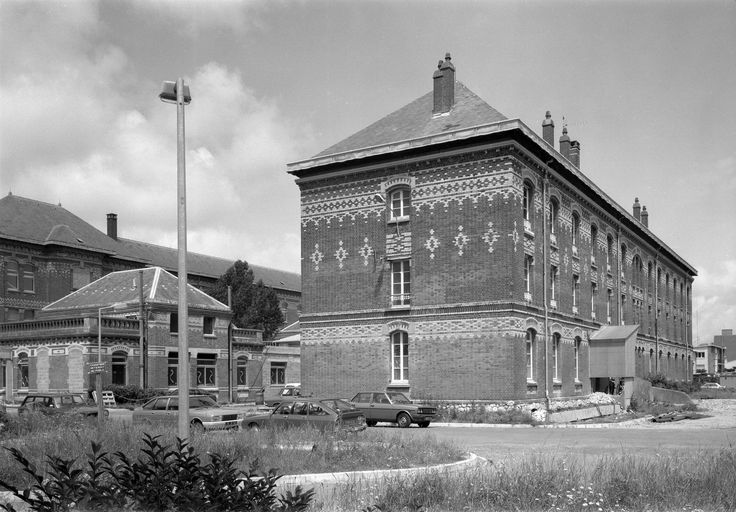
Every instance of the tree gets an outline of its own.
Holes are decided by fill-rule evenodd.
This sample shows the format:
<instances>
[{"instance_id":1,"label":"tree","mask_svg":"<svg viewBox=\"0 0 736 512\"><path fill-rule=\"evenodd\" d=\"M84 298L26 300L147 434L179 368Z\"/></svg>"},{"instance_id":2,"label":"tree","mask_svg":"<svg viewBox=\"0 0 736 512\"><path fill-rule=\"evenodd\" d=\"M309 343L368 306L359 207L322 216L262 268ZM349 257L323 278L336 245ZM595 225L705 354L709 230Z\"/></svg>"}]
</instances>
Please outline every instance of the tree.
<instances>
[{"instance_id":1,"label":"tree","mask_svg":"<svg viewBox=\"0 0 736 512\"><path fill-rule=\"evenodd\" d=\"M213 289L212 296L227 305L228 286L231 287L233 322L237 327L262 329L264 338L270 340L284 321L278 297L273 289L263 284L262 280L255 281L252 271L249 267L247 262L238 260L216 282Z\"/></svg>"}]
</instances>

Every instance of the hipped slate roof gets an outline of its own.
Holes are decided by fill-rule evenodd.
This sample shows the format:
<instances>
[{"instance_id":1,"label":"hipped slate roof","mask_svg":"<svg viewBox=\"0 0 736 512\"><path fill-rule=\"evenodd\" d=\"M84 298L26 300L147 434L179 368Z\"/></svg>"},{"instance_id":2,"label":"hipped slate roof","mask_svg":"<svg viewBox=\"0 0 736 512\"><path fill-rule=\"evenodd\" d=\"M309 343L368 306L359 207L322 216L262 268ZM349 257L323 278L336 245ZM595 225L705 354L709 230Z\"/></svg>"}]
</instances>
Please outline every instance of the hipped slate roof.
<instances>
[{"instance_id":1,"label":"hipped slate roof","mask_svg":"<svg viewBox=\"0 0 736 512\"><path fill-rule=\"evenodd\" d=\"M93 310L118 303L127 303L133 310L139 303L139 274L143 272L143 291L144 303L151 305L164 305L173 306L178 305L178 278L158 266L142 269L135 269L110 273L74 292L48 305L42 309L41 316L48 316L55 313L84 310ZM229 307L194 287L187 284L187 301L190 308L203 309L230 313Z\"/></svg>"},{"instance_id":2,"label":"hipped slate roof","mask_svg":"<svg viewBox=\"0 0 736 512\"><path fill-rule=\"evenodd\" d=\"M431 91L356 133L319 153L315 158L328 155L347 152L407 140L416 139L459 129L472 127L507 120L505 116L489 105L471 91L461 81L455 81L455 102L450 112L437 115L433 114L434 91Z\"/></svg>"},{"instance_id":3,"label":"hipped slate roof","mask_svg":"<svg viewBox=\"0 0 736 512\"><path fill-rule=\"evenodd\" d=\"M103 253L112 257L145 265L158 266L174 272L178 269L178 249L122 238L114 239L60 206L10 194L0 199L0 237L45 246L56 245ZM187 269L189 274L209 277L214 279L219 278L235 261L187 251ZM256 280L261 280L269 287L298 292L302 289L300 274L249 264Z\"/></svg>"}]
</instances>

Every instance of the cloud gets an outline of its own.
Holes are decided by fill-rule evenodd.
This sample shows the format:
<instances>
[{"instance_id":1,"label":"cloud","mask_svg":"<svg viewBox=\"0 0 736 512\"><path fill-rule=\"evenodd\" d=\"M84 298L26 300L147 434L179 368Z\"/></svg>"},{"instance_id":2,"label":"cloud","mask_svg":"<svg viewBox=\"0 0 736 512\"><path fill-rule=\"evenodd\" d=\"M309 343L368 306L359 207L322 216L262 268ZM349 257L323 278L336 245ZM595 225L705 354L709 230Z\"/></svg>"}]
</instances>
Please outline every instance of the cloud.
<instances>
[{"instance_id":1,"label":"cloud","mask_svg":"<svg viewBox=\"0 0 736 512\"><path fill-rule=\"evenodd\" d=\"M121 48L99 41L95 28L100 22L93 4L81 3L76 16L56 8L56 4L36 6L49 29L48 40L54 47L46 53L46 42L37 29L29 35L29 47L20 52L37 57L34 66L2 54L4 68L0 86L1 111L0 130L2 185L18 195L54 203L61 202L66 208L104 231L106 212L119 213L119 236L176 247L177 235L176 109L157 100L158 85L145 80ZM275 101L257 95L246 85L241 72L213 61L198 68L188 80L194 100L186 110L188 250L295 271L299 271L299 191L286 170L286 162L302 157L311 142L308 128L297 128ZM20 7L4 11L3 28L13 25L8 16L19 21L14 37L20 42L23 29L32 30L28 22L32 17ZM130 95L131 80L152 91L141 100ZM49 20L58 15L58 23Z\"/></svg>"},{"instance_id":2,"label":"cloud","mask_svg":"<svg viewBox=\"0 0 736 512\"><path fill-rule=\"evenodd\" d=\"M713 335L720 334L721 329L736 328L736 259L728 259L717 264L712 268L702 269L694 284L693 311L693 338L696 343L713 342Z\"/></svg>"}]
</instances>

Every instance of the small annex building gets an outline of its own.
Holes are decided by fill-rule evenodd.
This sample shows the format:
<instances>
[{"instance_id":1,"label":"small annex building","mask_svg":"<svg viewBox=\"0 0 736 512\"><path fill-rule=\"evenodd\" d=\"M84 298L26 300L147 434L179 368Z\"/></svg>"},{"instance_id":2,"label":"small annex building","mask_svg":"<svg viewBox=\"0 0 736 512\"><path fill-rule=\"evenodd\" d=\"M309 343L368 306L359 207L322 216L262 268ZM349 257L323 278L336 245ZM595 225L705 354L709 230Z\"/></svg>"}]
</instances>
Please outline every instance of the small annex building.
<instances>
[{"instance_id":1,"label":"small annex building","mask_svg":"<svg viewBox=\"0 0 736 512\"><path fill-rule=\"evenodd\" d=\"M41 309L33 320L0 324L1 350L4 381L0 387L9 401L31 391L68 391L85 394L93 385L88 363L98 362L98 353L106 366L102 384L137 385L168 391L176 389L178 378L178 278L160 267L150 268L112 272ZM233 328L230 308L193 286L188 284L190 385L216 395L220 400L262 399L263 386L271 386L271 362L259 330ZM287 364L294 366L293 359L276 354L273 365L285 374Z\"/></svg>"},{"instance_id":2,"label":"small annex building","mask_svg":"<svg viewBox=\"0 0 736 512\"><path fill-rule=\"evenodd\" d=\"M448 53L427 76L429 92L310 158L287 164L301 192L302 312L300 319L303 390L320 395L349 397L360 391L390 389L405 392L413 398L440 400L533 400L583 396L595 391L596 378L661 375L674 380L692 379L692 284L697 271L649 228L650 211L636 199L628 212L582 172L581 142L572 140L565 125L558 141L550 111L541 120L541 136L520 120L504 116L456 79L456 66ZM622 362L626 375L599 375L608 356ZM600 330L610 326L625 326L627 334L621 343Z\"/></svg>"}]
</instances>

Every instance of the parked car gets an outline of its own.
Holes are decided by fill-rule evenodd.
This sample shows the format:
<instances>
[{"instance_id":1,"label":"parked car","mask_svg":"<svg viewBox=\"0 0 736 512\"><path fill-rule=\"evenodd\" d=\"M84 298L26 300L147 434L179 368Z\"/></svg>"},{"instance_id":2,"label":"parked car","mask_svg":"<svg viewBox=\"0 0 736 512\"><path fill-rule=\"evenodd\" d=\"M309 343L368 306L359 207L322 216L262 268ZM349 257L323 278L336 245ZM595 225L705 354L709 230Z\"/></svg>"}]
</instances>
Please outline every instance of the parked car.
<instances>
[{"instance_id":1,"label":"parked car","mask_svg":"<svg viewBox=\"0 0 736 512\"><path fill-rule=\"evenodd\" d=\"M18 410L18 414L26 414L32 412L38 412L49 415L58 414L76 414L89 417L98 417L98 407L86 401L81 395L70 393L31 393L26 395ZM103 409L105 416L109 416L109 409Z\"/></svg>"},{"instance_id":2,"label":"parked car","mask_svg":"<svg viewBox=\"0 0 736 512\"><path fill-rule=\"evenodd\" d=\"M723 389L723 386L718 383L710 382L706 382L701 385L701 389Z\"/></svg>"},{"instance_id":3,"label":"parked car","mask_svg":"<svg viewBox=\"0 0 736 512\"><path fill-rule=\"evenodd\" d=\"M328 431L344 431L355 432L364 430L366 426L366 421L363 413L346 402L334 399L322 400L307 398L299 398L283 402L271 412L246 417L245 423L249 428L258 429L269 425L280 428L300 427L309 425L318 429Z\"/></svg>"},{"instance_id":4,"label":"parked car","mask_svg":"<svg viewBox=\"0 0 736 512\"><path fill-rule=\"evenodd\" d=\"M436 416L436 408L432 406L415 404L402 393L398 392L363 392L355 395L351 401L354 406L365 413L367 426L375 426L377 422L392 422L403 428L409 427L414 422L423 428L428 427L430 423Z\"/></svg>"},{"instance_id":5,"label":"parked car","mask_svg":"<svg viewBox=\"0 0 736 512\"><path fill-rule=\"evenodd\" d=\"M192 430L198 431L240 428L246 413L222 407L208 395L189 395L189 419ZM156 425L165 424L176 425L178 421L178 412L179 398L175 396L159 396L151 399L132 412L132 418L133 424L141 424Z\"/></svg>"},{"instance_id":6,"label":"parked car","mask_svg":"<svg viewBox=\"0 0 736 512\"><path fill-rule=\"evenodd\" d=\"M277 398L265 400L265 405L273 407L277 407L282 401L295 398L301 396L301 388L300 383L287 383L283 389L282 389Z\"/></svg>"}]
</instances>

